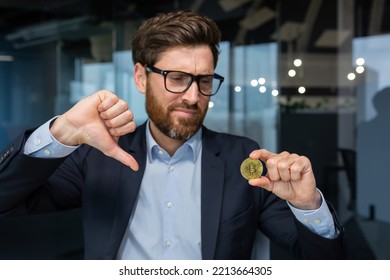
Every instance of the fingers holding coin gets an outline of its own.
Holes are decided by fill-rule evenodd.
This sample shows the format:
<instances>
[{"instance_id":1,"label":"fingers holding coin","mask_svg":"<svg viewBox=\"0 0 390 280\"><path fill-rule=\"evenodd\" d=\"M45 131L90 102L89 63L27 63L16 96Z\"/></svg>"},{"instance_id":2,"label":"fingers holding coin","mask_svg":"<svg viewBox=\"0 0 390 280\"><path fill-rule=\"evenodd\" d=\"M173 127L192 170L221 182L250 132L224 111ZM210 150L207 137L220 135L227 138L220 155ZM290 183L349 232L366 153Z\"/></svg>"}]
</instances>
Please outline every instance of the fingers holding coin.
<instances>
[{"instance_id":1,"label":"fingers holding coin","mask_svg":"<svg viewBox=\"0 0 390 280\"><path fill-rule=\"evenodd\" d=\"M268 168L268 172L267 177L272 181L290 181L294 176L294 178L298 177L296 173L299 173L300 170L296 170L298 172L294 172L293 177L291 172L295 170L295 161L298 161L299 156L295 154L291 154L288 152L282 152L278 154L273 153L264 149L259 149L261 150L256 150L251 153L249 157L253 159L257 159L261 160L265 162Z\"/></svg>"},{"instance_id":2,"label":"fingers holding coin","mask_svg":"<svg viewBox=\"0 0 390 280\"><path fill-rule=\"evenodd\" d=\"M321 203L321 199L316 190L316 182L311 165L310 161L307 157L287 152L282 152L278 154L275 154L263 149L252 151L249 157L250 159L265 162L268 172L267 174L256 178L249 178L248 183L252 186L260 187L273 193L283 199L288 201L297 208L304 209L317 209ZM256 173L252 171L256 169L255 164L249 172Z\"/></svg>"},{"instance_id":3,"label":"fingers holding coin","mask_svg":"<svg viewBox=\"0 0 390 280\"><path fill-rule=\"evenodd\" d=\"M291 153L285 151L278 154L273 153L264 149L260 149L252 152L249 156L249 158L255 160L259 160L263 162L263 166L267 168L266 177L271 181L275 182L279 181L284 182L297 181L302 179L302 176L312 172L310 160L306 157Z\"/></svg>"}]
</instances>

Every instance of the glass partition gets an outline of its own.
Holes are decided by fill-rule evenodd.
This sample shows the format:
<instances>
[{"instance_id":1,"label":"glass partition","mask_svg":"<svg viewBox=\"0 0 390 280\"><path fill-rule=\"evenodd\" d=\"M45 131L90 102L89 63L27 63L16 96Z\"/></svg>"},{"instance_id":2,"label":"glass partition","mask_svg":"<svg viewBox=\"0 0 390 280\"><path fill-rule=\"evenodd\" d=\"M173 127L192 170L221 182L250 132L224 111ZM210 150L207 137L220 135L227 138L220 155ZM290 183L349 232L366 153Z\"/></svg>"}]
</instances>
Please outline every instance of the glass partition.
<instances>
[{"instance_id":1,"label":"glass partition","mask_svg":"<svg viewBox=\"0 0 390 280\"><path fill-rule=\"evenodd\" d=\"M357 112L356 117L356 144L357 160L356 164L357 188L357 203L356 207L359 214L367 218L373 218L383 221L390 222L390 206L388 196L383 194L388 193L390 185L388 181L390 150L388 146L390 142L390 79L388 74L390 71L390 51L388 47L390 43L390 35L379 35L353 39L353 59L352 64L357 72L356 85Z\"/></svg>"}]
</instances>

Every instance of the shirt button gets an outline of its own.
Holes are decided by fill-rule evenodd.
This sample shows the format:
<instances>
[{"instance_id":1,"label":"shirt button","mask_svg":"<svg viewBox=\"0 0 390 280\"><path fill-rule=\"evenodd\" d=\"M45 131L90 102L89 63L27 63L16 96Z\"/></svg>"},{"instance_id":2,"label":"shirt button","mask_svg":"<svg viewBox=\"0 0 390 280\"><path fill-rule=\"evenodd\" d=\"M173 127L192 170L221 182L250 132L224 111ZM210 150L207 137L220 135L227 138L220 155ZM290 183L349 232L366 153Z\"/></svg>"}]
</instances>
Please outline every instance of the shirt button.
<instances>
[{"instance_id":1,"label":"shirt button","mask_svg":"<svg viewBox=\"0 0 390 280\"><path fill-rule=\"evenodd\" d=\"M161 150L159 150L158 153L161 157L163 155L163 151Z\"/></svg>"},{"instance_id":2,"label":"shirt button","mask_svg":"<svg viewBox=\"0 0 390 280\"><path fill-rule=\"evenodd\" d=\"M171 173L174 169L174 166L169 166L169 170Z\"/></svg>"},{"instance_id":3,"label":"shirt button","mask_svg":"<svg viewBox=\"0 0 390 280\"><path fill-rule=\"evenodd\" d=\"M168 240L166 240L165 243L166 246L169 247L172 245L172 241Z\"/></svg>"},{"instance_id":4,"label":"shirt button","mask_svg":"<svg viewBox=\"0 0 390 280\"><path fill-rule=\"evenodd\" d=\"M38 146L42 143L41 142L40 138L36 138L35 141L35 145Z\"/></svg>"},{"instance_id":5,"label":"shirt button","mask_svg":"<svg viewBox=\"0 0 390 280\"><path fill-rule=\"evenodd\" d=\"M303 221L304 223L308 223L308 219L304 218Z\"/></svg>"},{"instance_id":6,"label":"shirt button","mask_svg":"<svg viewBox=\"0 0 390 280\"><path fill-rule=\"evenodd\" d=\"M44 155L49 156L51 153L51 151L47 149L43 151Z\"/></svg>"},{"instance_id":7,"label":"shirt button","mask_svg":"<svg viewBox=\"0 0 390 280\"><path fill-rule=\"evenodd\" d=\"M314 223L318 225L318 223L319 225L321 221L320 220L320 219L316 219L315 218Z\"/></svg>"},{"instance_id":8,"label":"shirt button","mask_svg":"<svg viewBox=\"0 0 390 280\"><path fill-rule=\"evenodd\" d=\"M173 207L173 203L172 202L168 202L167 205L168 208L172 208Z\"/></svg>"}]
</instances>

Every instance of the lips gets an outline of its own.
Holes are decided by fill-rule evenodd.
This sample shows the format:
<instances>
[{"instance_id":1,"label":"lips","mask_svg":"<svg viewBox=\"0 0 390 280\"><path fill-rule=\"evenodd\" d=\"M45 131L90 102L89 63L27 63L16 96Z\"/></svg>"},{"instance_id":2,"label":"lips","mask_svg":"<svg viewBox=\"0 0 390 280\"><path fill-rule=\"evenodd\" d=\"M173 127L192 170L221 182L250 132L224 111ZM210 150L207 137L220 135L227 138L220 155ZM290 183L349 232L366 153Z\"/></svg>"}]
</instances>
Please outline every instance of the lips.
<instances>
[{"instance_id":1,"label":"lips","mask_svg":"<svg viewBox=\"0 0 390 280\"><path fill-rule=\"evenodd\" d=\"M173 112L177 113L185 117L192 117L198 114L199 112L199 107L196 105L192 105L194 106L177 106L173 108L170 108L170 111Z\"/></svg>"},{"instance_id":2,"label":"lips","mask_svg":"<svg viewBox=\"0 0 390 280\"><path fill-rule=\"evenodd\" d=\"M188 114L195 114L199 111L192 109L180 108L176 108L172 111L176 111Z\"/></svg>"}]
</instances>

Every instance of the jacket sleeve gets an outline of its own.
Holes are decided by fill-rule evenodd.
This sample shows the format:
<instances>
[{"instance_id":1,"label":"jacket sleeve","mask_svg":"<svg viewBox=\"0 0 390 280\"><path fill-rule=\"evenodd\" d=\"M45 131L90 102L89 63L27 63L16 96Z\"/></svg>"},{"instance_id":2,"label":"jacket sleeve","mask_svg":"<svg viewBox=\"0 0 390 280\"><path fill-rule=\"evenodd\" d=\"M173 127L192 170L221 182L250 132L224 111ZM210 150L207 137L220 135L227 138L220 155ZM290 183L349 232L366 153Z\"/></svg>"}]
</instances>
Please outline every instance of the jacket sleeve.
<instances>
[{"instance_id":1,"label":"jacket sleeve","mask_svg":"<svg viewBox=\"0 0 390 280\"><path fill-rule=\"evenodd\" d=\"M329 260L336 259L346 259L346 251L344 237L344 229L340 223L338 219L335 211L333 207L328 203L329 208L332 214L336 231L338 234L336 238L332 239L325 238L319 235L314 233L307 228L302 223L295 219L295 222L298 234L298 242L300 246L302 254L302 258L307 259L324 259Z\"/></svg>"},{"instance_id":2,"label":"jacket sleeve","mask_svg":"<svg viewBox=\"0 0 390 280\"><path fill-rule=\"evenodd\" d=\"M345 259L346 255L344 237L344 230L340 223L332 206L328 203L329 209L333 217L335 227L337 234L336 238L331 239L323 237L313 232L299 221L295 217L287 205L286 201L280 199L270 193L264 201L264 207L260 217L260 229L276 244L288 252L293 259L316 259L320 260L335 259Z\"/></svg>"},{"instance_id":3,"label":"jacket sleeve","mask_svg":"<svg viewBox=\"0 0 390 280\"><path fill-rule=\"evenodd\" d=\"M76 177L60 175L66 171L66 168L59 168L66 160L71 164L70 157L51 159L46 159L33 157L24 154L23 149L26 140L32 131L26 131L9 144L1 153L0 160L0 216L18 215L30 213L37 213L50 212L68 208L61 204L60 200L56 199L59 196L55 193L64 192L65 196L71 197L72 202L68 205L70 209L80 204L75 197L80 196L80 190L76 187L72 188L72 180ZM50 183L51 177L54 172L58 173L52 178L59 183L60 188L53 189ZM61 192L61 186L63 186L63 190Z\"/></svg>"}]
</instances>

